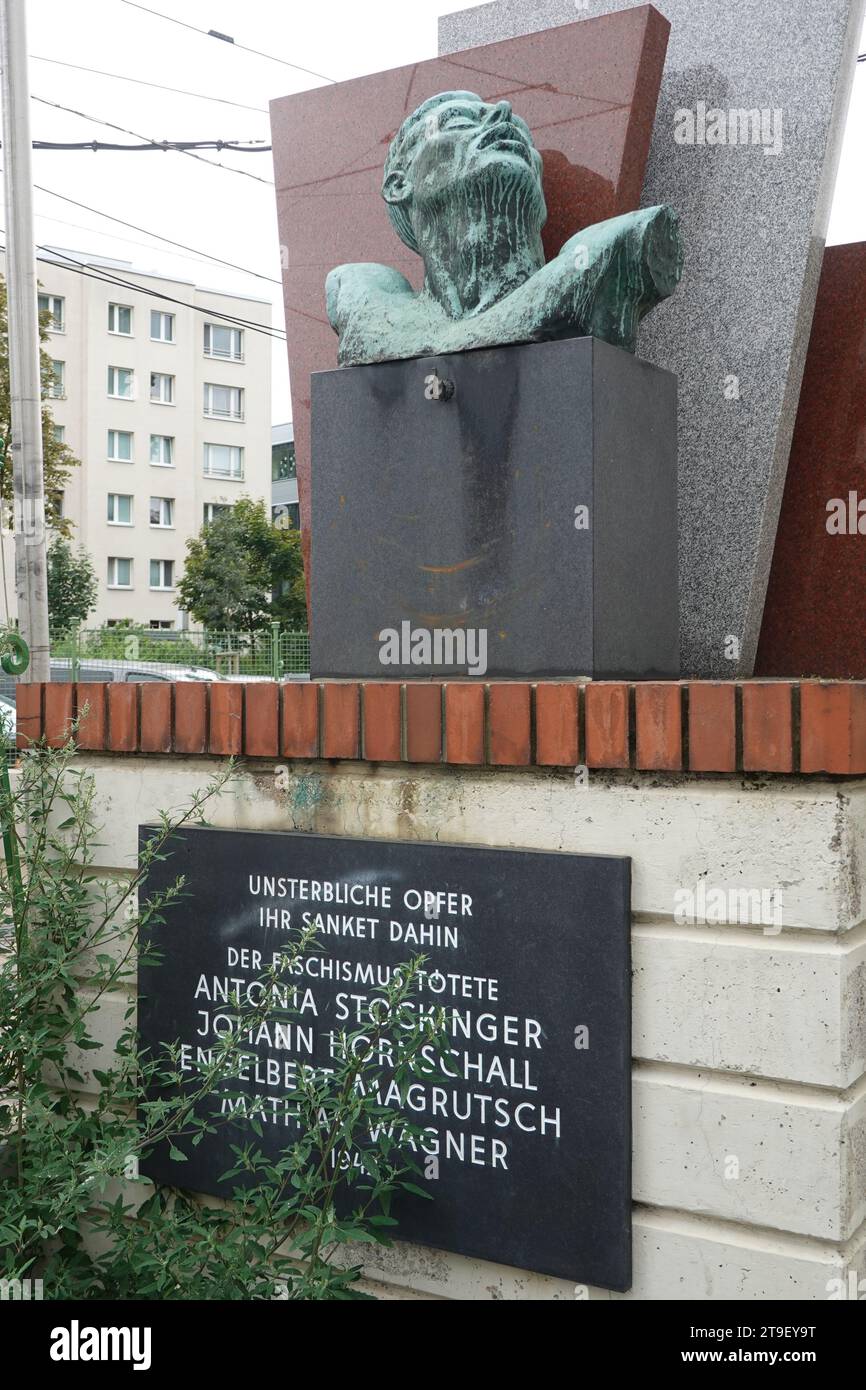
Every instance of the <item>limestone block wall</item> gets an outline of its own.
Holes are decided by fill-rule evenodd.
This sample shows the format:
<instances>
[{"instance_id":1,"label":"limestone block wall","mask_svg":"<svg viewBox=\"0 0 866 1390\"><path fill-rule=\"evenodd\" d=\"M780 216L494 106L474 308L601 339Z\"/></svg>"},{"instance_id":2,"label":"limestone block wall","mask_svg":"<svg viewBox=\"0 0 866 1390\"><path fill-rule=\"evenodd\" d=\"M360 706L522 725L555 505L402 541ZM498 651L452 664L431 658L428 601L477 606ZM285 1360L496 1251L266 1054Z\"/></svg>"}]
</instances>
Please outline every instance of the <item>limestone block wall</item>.
<instances>
[{"instance_id":1,"label":"limestone block wall","mask_svg":"<svg viewBox=\"0 0 866 1390\"><path fill-rule=\"evenodd\" d=\"M405 1244L369 1256L368 1275L392 1297L468 1299L825 1299L866 1276L866 919L861 892L866 852L866 779L594 769L463 766L276 757L246 758L208 819L219 826L628 855L633 857L634 1091L634 1285L625 1296ZM96 777L103 873L128 874L135 864L138 826L162 810L183 805L213 770L214 760L202 755L90 752L78 758ZM128 997L105 998L96 1030L108 1042L120 1026ZM722 901L732 921L689 922L689 909ZM94 1051L78 1061L87 1086L101 1055ZM759 908L740 921L744 891ZM544 1203L546 1194L528 1192L526 1201Z\"/></svg>"}]
</instances>

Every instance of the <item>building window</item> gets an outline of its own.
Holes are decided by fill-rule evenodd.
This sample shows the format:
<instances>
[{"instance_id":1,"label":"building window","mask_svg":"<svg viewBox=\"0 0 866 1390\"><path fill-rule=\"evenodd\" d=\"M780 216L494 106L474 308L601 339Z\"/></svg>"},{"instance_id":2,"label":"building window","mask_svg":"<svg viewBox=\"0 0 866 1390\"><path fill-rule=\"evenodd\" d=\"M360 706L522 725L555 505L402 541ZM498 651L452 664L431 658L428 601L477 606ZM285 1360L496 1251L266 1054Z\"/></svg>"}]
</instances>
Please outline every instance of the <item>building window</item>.
<instances>
[{"instance_id":1,"label":"building window","mask_svg":"<svg viewBox=\"0 0 866 1390\"><path fill-rule=\"evenodd\" d=\"M243 460L243 447L205 443L204 448L204 472L205 476L228 479L242 480L244 475Z\"/></svg>"},{"instance_id":2,"label":"building window","mask_svg":"<svg viewBox=\"0 0 866 1390\"><path fill-rule=\"evenodd\" d=\"M170 590L174 588L174 560L150 560L150 588L160 590Z\"/></svg>"},{"instance_id":3,"label":"building window","mask_svg":"<svg viewBox=\"0 0 866 1390\"><path fill-rule=\"evenodd\" d=\"M164 631L170 631L174 629L174 623L170 620L150 620L149 627L151 630Z\"/></svg>"},{"instance_id":4,"label":"building window","mask_svg":"<svg viewBox=\"0 0 866 1390\"><path fill-rule=\"evenodd\" d=\"M49 492L47 498L47 511L49 524L53 524L64 518L64 492L58 489Z\"/></svg>"},{"instance_id":5,"label":"building window","mask_svg":"<svg viewBox=\"0 0 866 1390\"><path fill-rule=\"evenodd\" d=\"M133 461L133 433L128 431L108 430L107 435L107 456L110 461L116 461L126 463Z\"/></svg>"},{"instance_id":6,"label":"building window","mask_svg":"<svg viewBox=\"0 0 866 1390\"><path fill-rule=\"evenodd\" d=\"M49 391L50 396L55 399L65 399L65 361L53 360L51 364L52 370L52 379Z\"/></svg>"},{"instance_id":7,"label":"building window","mask_svg":"<svg viewBox=\"0 0 866 1390\"><path fill-rule=\"evenodd\" d=\"M204 383L204 416L223 419L244 420L244 393L242 388L209 383Z\"/></svg>"},{"instance_id":8,"label":"building window","mask_svg":"<svg viewBox=\"0 0 866 1390\"><path fill-rule=\"evenodd\" d=\"M109 588L120 588L129 589L133 587L133 562L131 558L117 557L109 557L107 564L107 580Z\"/></svg>"},{"instance_id":9,"label":"building window","mask_svg":"<svg viewBox=\"0 0 866 1390\"><path fill-rule=\"evenodd\" d=\"M108 384L108 395L115 398L126 399L132 399L134 394L134 375L133 370L109 365L107 378Z\"/></svg>"},{"instance_id":10,"label":"building window","mask_svg":"<svg viewBox=\"0 0 866 1390\"><path fill-rule=\"evenodd\" d=\"M162 497L150 497L149 515L151 527L173 528L173 511L174 499Z\"/></svg>"},{"instance_id":11,"label":"building window","mask_svg":"<svg viewBox=\"0 0 866 1390\"><path fill-rule=\"evenodd\" d=\"M205 503L203 510L203 521L204 525L209 525L219 517L233 510L229 504L211 503Z\"/></svg>"},{"instance_id":12,"label":"building window","mask_svg":"<svg viewBox=\"0 0 866 1390\"><path fill-rule=\"evenodd\" d=\"M46 313L50 316L47 325L50 332L61 333L65 331L65 297L45 294L38 294L38 310L41 315Z\"/></svg>"},{"instance_id":13,"label":"building window","mask_svg":"<svg viewBox=\"0 0 866 1390\"><path fill-rule=\"evenodd\" d=\"M132 495L113 494L109 492L107 502L107 519L109 524L131 526L133 522L132 511L133 499Z\"/></svg>"},{"instance_id":14,"label":"building window","mask_svg":"<svg viewBox=\"0 0 866 1390\"><path fill-rule=\"evenodd\" d=\"M166 467L173 467L173 453L174 437L150 434L150 463L156 465Z\"/></svg>"},{"instance_id":15,"label":"building window","mask_svg":"<svg viewBox=\"0 0 866 1390\"><path fill-rule=\"evenodd\" d=\"M108 332L131 337L133 329L133 310L131 306L113 303L108 304Z\"/></svg>"},{"instance_id":16,"label":"building window","mask_svg":"<svg viewBox=\"0 0 866 1390\"><path fill-rule=\"evenodd\" d=\"M151 310L150 321L150 335L152 340L170 343L175 343L175 317L173 313Z\"/></svg>"},{"instance_id":17,"label":"building window","mask_svg":"<svg viewBox=\"0 0 866 1390\"><path fill-rule=\"evenodd\" d=\"M295 445L293 441L272 445L272 481L277 481L296 478Z\"/></svg>"},{"instance_id":18,"label":"building window","mask_svg":"<svg viewBox=\"0 0 866 1390\"><path fill-rule=\"evenodd\" d=\"M174 400L174 376L166 374L151 372L150 377L150 398L152 402L171 404Z\"/></svg>"},{"instance_id":19,"label":"building window","mask_svg":"<svg viewBox=\"0 0 866 1390\"><path fill-rule=\"evenodd\" d=\"M65 443L65 425L54 423L53 427L54 433L54 438L56 443Z\"/></svg>"},{"instance_id":20,"label":"building window","mask_svg":"<svg viewBox=\"0 0 866 1390\"><path fill-rule=\"evenodd\" d=\"M272 524L279 530L299 529L300 522L299 513L299 503L283 503L272 505Z\"/></svg>"},{"instance_id":21,"label":"building window","mask_svg":"<svg viewBox=\"0 0 866 1390\"><path fill-rule=\"evenodd\" d=\"M243 330L223 325L204 323L204 354L208 356L237 361L243 361Z\"/></svg>"}]
</instances>

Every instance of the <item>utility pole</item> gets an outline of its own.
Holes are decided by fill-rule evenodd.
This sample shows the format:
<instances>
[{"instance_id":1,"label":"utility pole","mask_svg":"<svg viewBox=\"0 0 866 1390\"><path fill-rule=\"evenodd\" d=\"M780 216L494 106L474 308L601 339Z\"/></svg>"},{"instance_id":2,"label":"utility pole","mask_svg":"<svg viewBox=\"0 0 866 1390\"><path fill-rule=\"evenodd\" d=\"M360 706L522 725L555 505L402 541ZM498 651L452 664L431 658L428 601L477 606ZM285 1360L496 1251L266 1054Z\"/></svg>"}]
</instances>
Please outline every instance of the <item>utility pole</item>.
<instances>
[{"instance_id":1,"label":"utility pole","mask_svg":"<svg viewBox=\"0 0 866 1390\"><path fill-rule=\"evenodd\" d=\"M40 349L33 223L26 0L0 0L0 87L2 91L2 157L7 214L6 269L11 410L11 446L14 494L15 566L19 629L30 650L29 680L47 682L50 678L40 364Z\"/></svg>"}]
</instances>

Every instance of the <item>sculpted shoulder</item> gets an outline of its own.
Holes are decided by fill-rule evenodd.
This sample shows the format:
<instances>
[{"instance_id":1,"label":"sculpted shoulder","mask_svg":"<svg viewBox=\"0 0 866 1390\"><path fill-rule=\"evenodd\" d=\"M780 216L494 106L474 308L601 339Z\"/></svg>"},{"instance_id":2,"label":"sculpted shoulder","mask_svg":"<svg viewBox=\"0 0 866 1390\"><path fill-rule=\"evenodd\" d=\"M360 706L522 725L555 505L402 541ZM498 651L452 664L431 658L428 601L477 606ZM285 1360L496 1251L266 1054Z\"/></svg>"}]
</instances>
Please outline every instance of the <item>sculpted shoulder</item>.
<instances>
[{"instance_id":1,"label":"sculpted shoulder","mask_svg":"<svg viewBox=\"0 0 866 1390\"><path fill-rule=\"evenodd\" d=\"M405 276L388 265L373 263L348 263L336 267L327 274L325 289L327 314L330 324L338 334L342 332L353 314L359 310L370 306L371 301L384 296L413 296L415 292Z\"/></svg>"}]
</instances>

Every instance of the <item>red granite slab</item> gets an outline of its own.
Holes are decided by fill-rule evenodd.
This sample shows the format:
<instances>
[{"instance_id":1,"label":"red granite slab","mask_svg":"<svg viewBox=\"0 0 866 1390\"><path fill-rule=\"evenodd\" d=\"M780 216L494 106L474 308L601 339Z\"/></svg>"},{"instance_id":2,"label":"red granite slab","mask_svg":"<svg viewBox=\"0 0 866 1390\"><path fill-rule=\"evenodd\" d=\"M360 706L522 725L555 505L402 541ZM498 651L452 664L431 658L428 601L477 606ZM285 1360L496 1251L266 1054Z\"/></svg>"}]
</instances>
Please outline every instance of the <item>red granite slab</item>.
<instances>
[{"instance_id":1,"label":"red granite slab","mask_svg":"<svg viewBox=\"0 0 866 1390\"><path fill-rule=\"evenodd\" d=\"M827 247L824 258L763 617L755 675L866 678L866 242ZM828 529L828 503L843 502L844 529L838 533Z\"/></svg>"},{"instance_id":2,"label":"red granite slab","mask_svg":"<svg viewBox=\"0 0 866 1390\"><path fill-rule=\"evenodd\" d=\"M324 285L328 270L344 262L371 261L393 265L418 287L422 264L398 239L389 222L381 195L382 167L389 143L405 117L427 98L443 90L473 90L488 101L506 99L529 124L544 161L544 185L549 217L543 238L548 259L580 228L638 207L670 26L659 12L648 5L281 98L270 104L280 241L286 266L283 277L301 518L307 557L310 543L310 373L335 368L337 341L325 314Z\"/></svg>"}]
</instances>

